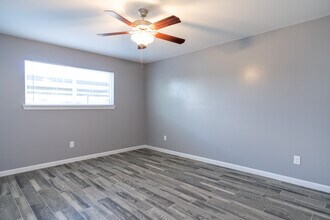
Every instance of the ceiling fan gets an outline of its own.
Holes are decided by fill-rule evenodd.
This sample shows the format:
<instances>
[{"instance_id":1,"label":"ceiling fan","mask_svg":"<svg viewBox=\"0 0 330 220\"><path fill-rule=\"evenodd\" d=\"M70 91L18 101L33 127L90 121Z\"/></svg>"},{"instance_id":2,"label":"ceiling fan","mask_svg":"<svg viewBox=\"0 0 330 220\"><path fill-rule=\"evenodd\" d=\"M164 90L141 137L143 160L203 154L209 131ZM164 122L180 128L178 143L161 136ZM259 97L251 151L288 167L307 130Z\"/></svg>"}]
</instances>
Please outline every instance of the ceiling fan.
<instances>
[{"instance_id":1,"label":"ceiling fan","mask_svg":"<svg viewBox=\"0 0 330 220\"><path fill-rule=\"evenodd\" d=\"M154 23L148 21L144 19L148 16L148 10L144 8L139 8L138 12L142 19L132 22L120 15L114 11L108 10L105 11L115 18L132 27L132 31L125 31L119 32L107 33L97 34L100 36L110 36L126 34L131 34L131 39L138 45L138 49L146 49L147 45L153 42L155 37L157 38L175 43L180 44L184 43L185 39L180 38L158 32L159 29L176 24L182 22L179 18L173 15L161 20Z\"/></svg>"}]
</instances>

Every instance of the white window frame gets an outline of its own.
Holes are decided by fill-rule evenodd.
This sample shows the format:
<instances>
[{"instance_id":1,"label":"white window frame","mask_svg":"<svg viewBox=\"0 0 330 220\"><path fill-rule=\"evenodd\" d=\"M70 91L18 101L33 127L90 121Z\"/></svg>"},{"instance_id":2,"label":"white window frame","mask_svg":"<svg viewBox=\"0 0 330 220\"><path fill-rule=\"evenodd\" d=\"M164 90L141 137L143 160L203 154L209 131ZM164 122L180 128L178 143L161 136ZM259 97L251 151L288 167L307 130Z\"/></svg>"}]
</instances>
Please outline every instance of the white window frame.
<instances>
[{"instance_id":1,"label":"white window frame","mask_svg":"<svg viewBox=\"0 0 330 220\"><path fill-rule=\"evenodd\" d=\"M27 75L25 72L25 67L24 69L24 82L25 86L24 95L24 103L22 106L24 110L64 110L85 109L115 109L115 97L114 93L115 89L115 82L114 73L110 71L100 71L102 72L107 72L111 73L113 85L110 91L113 95L112 99L113 101L113 105L96 105L92 104L84 105L78 105L73 104L69 105L56 105L48 104L44 105L32 104L26 104L26 100L27 82L27 78L26 80ZM99 70L90 69L86 68L71 66L62 65L56 64L37 61L31 60L24 60L24 67L25 65L25 61L47 64L61 66L70 67L78 69L91 70L95 71L99 71Z\"/></svg>"}]
</instances>

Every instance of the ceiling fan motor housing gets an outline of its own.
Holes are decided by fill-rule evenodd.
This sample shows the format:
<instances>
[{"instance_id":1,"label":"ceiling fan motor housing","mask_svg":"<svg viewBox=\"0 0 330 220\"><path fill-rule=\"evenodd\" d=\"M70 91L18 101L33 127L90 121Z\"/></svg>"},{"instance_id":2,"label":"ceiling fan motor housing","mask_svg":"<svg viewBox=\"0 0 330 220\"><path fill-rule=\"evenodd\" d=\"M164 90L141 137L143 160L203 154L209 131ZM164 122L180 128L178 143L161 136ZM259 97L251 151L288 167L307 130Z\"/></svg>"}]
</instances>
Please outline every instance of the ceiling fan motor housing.
<instances>
[{"instance_id":1,"label":"ceiling fan motor housing","mask_svg":"<svg viewBox=\"0 0 330 220\"><path fill-rule=\"evenodd\" d=\"M133 23L135 27L140 25L143 26L141 25L146 26L150 26L152 23L146 20L137 20L133 22Z\"/></svg>"}]
</instances>

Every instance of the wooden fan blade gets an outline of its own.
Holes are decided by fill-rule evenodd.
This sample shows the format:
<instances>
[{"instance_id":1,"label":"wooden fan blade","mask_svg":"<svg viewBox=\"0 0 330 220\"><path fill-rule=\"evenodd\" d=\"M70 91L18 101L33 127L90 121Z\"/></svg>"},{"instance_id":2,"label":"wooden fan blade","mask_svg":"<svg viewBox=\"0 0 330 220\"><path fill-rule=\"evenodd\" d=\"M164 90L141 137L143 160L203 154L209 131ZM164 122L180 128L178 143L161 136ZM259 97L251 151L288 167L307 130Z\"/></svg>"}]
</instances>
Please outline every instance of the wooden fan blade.
<instances>
[{"instance_id":1,"label":"wooden fan blade","mask_svg":"<svg viewBox=\"0 0 330 220\"><path fill-rule=\"evenodd\" d=\"M156 22L152 24L152 27L156 30L172 25L176 24L181 22L181 20L177 17L173 15L174 16L171 16Z\"/></svg>"},{"instance_id":2,"label":"wooden fan blade","mask_svg":"<svg viewBox=\"0 0 330 220\"><path fill-rule=\"evenodd\" d=\"M134 24L130 21L114 11L109 10L105 10L105 12L109 13L111 16L117 19L130 26L134 26Z\"/></svg>"},{"instance_id":3,"label":"wooden fan blade","mask_svg":"<svg viewBox=\"0 0 330 220\"><path fill-rule=\"evenodd\" d=\"M119 32L105 33L98 34L96 35L103 36L109 36L116 35L129 34L129 32L125 31L123 32Z\"/></svg>"},{"instance_id":4,"label":"wooden fan blade","mask_svg":"<svg viewBox=\"0 0 330 220\"><path fill-rule=\"evenodd\" d=\"M155 37L161 39L169 41L175 43L179 44L183 44L185 41L185 39L180 38L165 34L161 33L157 33L156 35L155 33Z\"/></svg>"}]
</instances>

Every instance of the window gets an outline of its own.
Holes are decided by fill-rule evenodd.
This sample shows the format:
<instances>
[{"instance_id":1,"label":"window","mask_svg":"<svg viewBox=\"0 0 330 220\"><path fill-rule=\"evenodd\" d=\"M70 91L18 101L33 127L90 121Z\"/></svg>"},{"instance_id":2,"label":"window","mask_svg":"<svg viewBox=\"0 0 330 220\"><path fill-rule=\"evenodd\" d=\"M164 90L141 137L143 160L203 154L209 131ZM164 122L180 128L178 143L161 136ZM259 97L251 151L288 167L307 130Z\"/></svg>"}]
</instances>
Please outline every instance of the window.
<instances>
[{"instance_id":1,"label":"window","mask_svg":"<svg viewBox=\"0 0 330 220\"><path fill-rule=\"evenodd\" d=\"M30 61L25 61L25 109L36 107L63 108L79 108L114 107L114 74L110 72L99 71L72 67L49 64Z\"/></svg>"}]
</instances>

